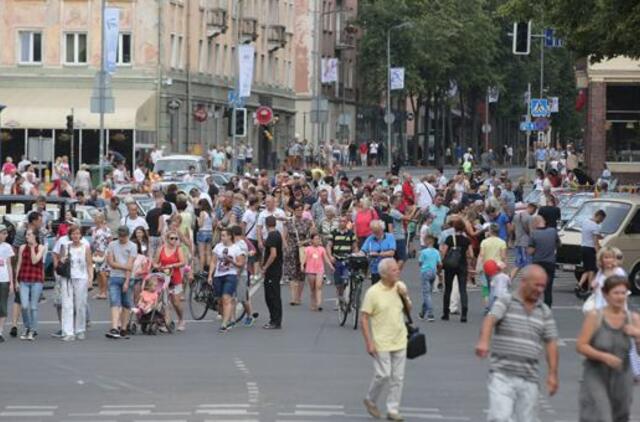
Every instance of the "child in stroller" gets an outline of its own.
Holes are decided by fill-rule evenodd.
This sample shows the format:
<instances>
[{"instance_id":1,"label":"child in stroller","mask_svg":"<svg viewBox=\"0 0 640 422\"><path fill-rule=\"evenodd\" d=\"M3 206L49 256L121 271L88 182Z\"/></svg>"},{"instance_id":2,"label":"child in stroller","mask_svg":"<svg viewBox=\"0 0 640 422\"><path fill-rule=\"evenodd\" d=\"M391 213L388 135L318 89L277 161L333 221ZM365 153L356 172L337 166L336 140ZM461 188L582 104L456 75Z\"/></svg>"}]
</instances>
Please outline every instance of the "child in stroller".
<instances>
[{"instance_id":1,"label":"child in stroller","mask_svg":"<svg viewBox=\"0 0 640 422\"><path fill-rule=\"evenodd\" d=\"M153 335L157 334L158 331L171 333L174 328L174 322L166 320L168 290L170 279L163 273L150 273L142 280L142 291L136 307L132 309L132 318L136 318L130 324L130 332L135 335L138 323L143 333Z\"/></svg>"}]
</instances>

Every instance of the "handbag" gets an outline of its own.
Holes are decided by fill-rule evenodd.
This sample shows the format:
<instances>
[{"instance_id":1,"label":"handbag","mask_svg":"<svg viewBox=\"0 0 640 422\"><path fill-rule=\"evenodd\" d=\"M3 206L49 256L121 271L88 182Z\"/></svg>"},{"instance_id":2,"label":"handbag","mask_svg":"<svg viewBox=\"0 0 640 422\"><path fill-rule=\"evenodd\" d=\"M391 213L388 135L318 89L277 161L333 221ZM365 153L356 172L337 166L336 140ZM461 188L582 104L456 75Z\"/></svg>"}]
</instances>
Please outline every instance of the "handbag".
<instances>
[{"instance_id":1,"label":"handbag","mask_svg":"<svg viewBox=\"0 0 640 422\"><path fill-rule=\"evenodd\" d=\"M585 315L586 314L596 309L595 295L592 293L586 300L583 305L582 307L582 311Z\"/></svg>"},{"instance_id":2,"label":"handbag","mask_svg":"<svg viewBox=\"0 0 640 422\"><path fill-rule=\"evenodd\" d=\"M71 278L71 263L69 257L65 256L68 255L63 251L62 257L55 269L56 274L61 277L67 279ZM64 246L62 250L64 251Z\"/></svg>"},{"instance_id":3,"label":"handbag","mask_svg":"<svg viewBox=\"0 0 640 422\"><path fill-rule=\"evenodd\" d=\"M443 267L448 270L452 270L460 267L462 260L462 252L457 246L456 238L457 236L455 233L452 235L453 239L453 247L449 248L443 260Z\"/></svg>"},{"instance_id":4,"label":"handbag","mask_svg":"<svg viewBox=\"0 0 640 422\"><path fill-rule=\"evenodd\" d=\"M403 304L403 309L406 319L405 323L407 330L407 342L406 355L408 359L414 359L420 356L427 354L427 346L425 334L421 333L419 329L413 325L413 323L408 306L403 295L398 293Z\"/></svg>"}]
</instances>

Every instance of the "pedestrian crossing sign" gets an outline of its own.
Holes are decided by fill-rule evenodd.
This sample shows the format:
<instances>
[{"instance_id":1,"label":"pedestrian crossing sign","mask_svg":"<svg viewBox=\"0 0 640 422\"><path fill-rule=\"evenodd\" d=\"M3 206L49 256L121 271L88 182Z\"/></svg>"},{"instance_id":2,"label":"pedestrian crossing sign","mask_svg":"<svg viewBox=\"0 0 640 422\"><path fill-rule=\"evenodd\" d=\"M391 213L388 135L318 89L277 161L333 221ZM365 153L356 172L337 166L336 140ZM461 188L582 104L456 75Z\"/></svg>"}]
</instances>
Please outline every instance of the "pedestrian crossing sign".
<instances>
[{"instance_id":1,"label":"pedestrian crossing sign","mask_svg":"<svg viewBox=\"0 0 640 422\"><path fill-rule=\"evenodd\" d=\"M536 117L545 117L549 115L549 105L547 99L531 99L530 108L530 112L531 116Z\"/></svg>"}]
</instances>

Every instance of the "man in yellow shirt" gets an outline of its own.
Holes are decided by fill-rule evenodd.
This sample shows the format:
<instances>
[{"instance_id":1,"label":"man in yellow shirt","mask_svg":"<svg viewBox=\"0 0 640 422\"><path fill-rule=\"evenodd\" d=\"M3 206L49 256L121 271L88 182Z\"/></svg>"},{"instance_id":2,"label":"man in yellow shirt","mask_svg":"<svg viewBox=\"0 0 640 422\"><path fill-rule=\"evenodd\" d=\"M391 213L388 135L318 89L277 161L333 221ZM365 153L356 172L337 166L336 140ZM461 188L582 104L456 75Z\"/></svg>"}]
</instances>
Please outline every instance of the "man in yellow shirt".
<instances>
[{"instance_id":1,"label":"man in yellow shirt","mask_svg":"<svg viewBox=\"0 0 640 422\"><path fill-rule=\"evenodd\" d=\"M406 286L403 282L399 281L400 269L394 258L386 258L381 260L378 266L381 279L367 290L361 308L361 327L368 354L374 358L374 376L364 403L367 410L373 418L381 418L376 402L384 389L388 385L389 390L386 402L387 410L387 419L395 421L402 421L403 417L399 413L406 359L407 335L403 310L403 299L409 309L411 305Z\"/></svg>"}]
</instances>

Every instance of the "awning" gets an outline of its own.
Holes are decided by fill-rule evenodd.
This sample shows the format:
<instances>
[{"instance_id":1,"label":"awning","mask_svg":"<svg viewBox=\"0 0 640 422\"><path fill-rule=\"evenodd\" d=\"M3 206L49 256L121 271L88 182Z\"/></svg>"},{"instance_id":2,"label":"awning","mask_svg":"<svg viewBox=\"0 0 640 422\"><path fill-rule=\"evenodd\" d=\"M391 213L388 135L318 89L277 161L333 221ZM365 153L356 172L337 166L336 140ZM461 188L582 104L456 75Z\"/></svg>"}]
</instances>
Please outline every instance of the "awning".
<instances>
[{"instance_id":1,"label":"awning","mask_svg":"<svg viewBox=\"0 0 640 422\"><path fill-rule=\"evenodd\" d=\"M66 116L70 114L73 107L75 127L85 129L99 129L99 114L90 113L90 98L92 93L91 89L66 89L46 88L42 89L26 88L0 88L0 103L8 106L2 113L2 127L9 128L48 129L66 129ZM105 129L133 129L151 131L155 131L156 113L156 96L154 91L140 90L113 89L113 95L115 99L115 113L105 114Z\"/></svg>"}]
</instances>

